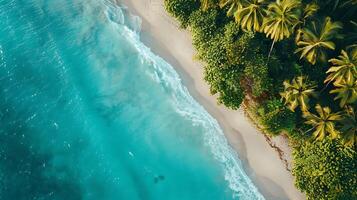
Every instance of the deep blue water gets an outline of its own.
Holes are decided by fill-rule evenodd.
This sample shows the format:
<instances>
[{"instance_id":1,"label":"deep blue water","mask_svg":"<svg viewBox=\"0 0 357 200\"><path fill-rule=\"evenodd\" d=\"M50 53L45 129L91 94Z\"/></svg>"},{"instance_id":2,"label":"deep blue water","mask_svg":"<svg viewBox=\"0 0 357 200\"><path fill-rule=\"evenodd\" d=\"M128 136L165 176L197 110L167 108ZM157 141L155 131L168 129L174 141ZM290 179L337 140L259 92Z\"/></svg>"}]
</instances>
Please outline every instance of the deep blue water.
<instances>
[{"instance_id":1,"label":"deep blue water","mask_svg":"<svg viewBox=\"0 0 357 200\"><path fill-rule=\"evenodd\" d=\"M150 49L140 42L140 19L106 0L0 0L0 180L0 199L9 200L36 199L40 200L103 199L177 199L181 200L188 199L247 199L251 200L263 198L243 171L238 157L229 147L217 122L191 97L173 68L161 58L153 54Z\"/></svg>"}]
</instances>

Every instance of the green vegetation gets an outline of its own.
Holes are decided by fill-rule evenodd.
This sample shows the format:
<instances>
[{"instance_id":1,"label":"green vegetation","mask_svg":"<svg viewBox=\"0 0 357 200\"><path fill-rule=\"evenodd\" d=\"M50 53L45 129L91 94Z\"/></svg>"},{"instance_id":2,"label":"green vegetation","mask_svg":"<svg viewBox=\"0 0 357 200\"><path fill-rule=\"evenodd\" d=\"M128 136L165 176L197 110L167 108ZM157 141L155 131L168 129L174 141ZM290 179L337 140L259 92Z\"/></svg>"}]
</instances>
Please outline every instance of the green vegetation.
<instances>
[{"instance_id":1,"label":"green vegetation","mask_svg":"<svg viewBox=\"0 0 357 200\"><path fill-rule=\"evenodd\" d=\"M263 32L275 42L288 38L293 34L294 28L299 22L300 14L300 2L293 0L284 0L282 1L278 1L270 3L267 8L266 17L264 17Z\"/></svg>"},{"instance_id":2,"label":"green vegetation","mask_svg":"<svg viewBox=\"0 0 357 200\"><path fill-rule=\"evenodd\" d=\"M296 53L301 53L301 58L306 58L311 64L315 65L317 60L321 62L326 62L327 54L327 50L335 50L335 45L332 40L338 32L342 27L341 23L336 22L332 22L330 17L326 17L323 22L316 21L312 21L310 26L301 30L302 35L298 40L297 44L300 48L296 49Z\"/></svg>"},{"instance_id":3,"label":"green vegetation","mask_svg":"<svg viewBox=\"0 0 357 200\"><path fill-rule=\"evenodd\" d=\"M308 199L315 200L324 200L328 199L349 200L356 199L357 193L357 152L347 149L337 141L335 140L326 139L326 140L313 143L307 142L302 144L294 150L293 155L295 161L295 165L293 170L293 174L296 178L296 186L307 193Z\"/></svg>"},{"instance_id":4,"label":"green vegetation","mask_svg":"<svg viewBox=\"0 0 357 200\"><path fill-rule=\"evenodd\" d=\"M293 112L286 107L280 99L271 99L273 100L268 100L261 104L259 106L257 110L259 118L261 119L260 122L271 135L278 135L283 131L288 132L292 132L295 128L296 113Z\"/></svg>"},{"instance_id":5,"label":"green vegetation","mask_svg":"<svg viewBox=\"0 0 357 200\"><path fill-rule=\"evenodd\" d=\"M195 0L177 0L173 1L164 1L166 10L170 13L181 22L182 27L187 27L190 14L194 11L198 9L199 9L200 5L199 1Z\"/></svg>"},{"instance_id":6,"label":"green vegetation","mask_svg":"<svg viewBox=\"0 0 357 200\"><path fill-rule=\"evenodd\" d=\"M338 138L339 134L339 132L336 128L336 123L342 119L342 115L339 113L332 113L331 109L328 107L321 107L321 105L317 104L316 107L316 111L319 115L312 114L314 113L306 112L304 114L304 118L306 118L306 122L305 123L310 125L312 126L314 130L313 135L315 139L320 140L326 138L326 135L330 135L332 139L333 138Z\"/></svg>"},{"instance_id":7,"label":"green vegetation","mask_svg":"<svg viewBox=\"0 0 357 200\"><path fill-rule=\"evenodd\" d=\"M357 1L353 0L342 1L324 0L164 0L167 11L179 20L182 26L190 30L193 36L193 44L197 50L197 58L205 63L205 79L209 85L212 94L217 94L218 102L232 109L237 109L243 104L254 111L253 115L268 135L286 134L290 139L294 149L293 173L296 178L296 186L308 195L308 199L357 199L356 155L357 147L357 121L356 117L357 99Z\"/></svg>"},{"instance_id":8,"label":"green vegetation","mask_svg":"<svg viewBox=\"0 0 357 200\"><path fill-rule=\"evenodd\" d=\"M314 89L316 88L316 85L308 81L306 77L300 76L294 78L291 82L287 80L283 82L284 87L284 91L280 93L280 94L285 101L287 106L291 109L289 110L295 111L296 106L300 106L300 107L303 112L308 111L309 105L309 100L310 96L312 96L316 94Z\"/></svg>"}]
</instances>

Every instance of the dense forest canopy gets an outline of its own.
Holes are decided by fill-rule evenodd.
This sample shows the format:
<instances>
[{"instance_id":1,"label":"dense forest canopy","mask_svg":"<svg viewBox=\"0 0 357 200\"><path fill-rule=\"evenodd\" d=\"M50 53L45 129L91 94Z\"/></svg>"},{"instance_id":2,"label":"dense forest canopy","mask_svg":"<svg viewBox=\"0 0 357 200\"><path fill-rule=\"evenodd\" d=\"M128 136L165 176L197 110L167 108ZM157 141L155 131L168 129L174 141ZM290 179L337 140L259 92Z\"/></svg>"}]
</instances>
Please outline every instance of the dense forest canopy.
<instances>
[{"instance_id":1,"label":"dense forest canopy","mask_svg":"<svg viewBox=\"0 0 357 200\"><path fill-rule=\"evenodd\" d=\"M178 19L182 27L190 30L193 36L193 44L197 50L197 58L205 63L205 79L210 86L211 94L218 94L218 102L232 109L238 109L242 103L252 111L255 119L263 127L266 134L273 135L285 134L289 136L294 152L294 166L293 173L296 178L296 186L307 194L308 199L357 199L357 174L356 170L357 128L357 0L208 0L164 0L168 12Z\"/></svg>"}]
</instances>

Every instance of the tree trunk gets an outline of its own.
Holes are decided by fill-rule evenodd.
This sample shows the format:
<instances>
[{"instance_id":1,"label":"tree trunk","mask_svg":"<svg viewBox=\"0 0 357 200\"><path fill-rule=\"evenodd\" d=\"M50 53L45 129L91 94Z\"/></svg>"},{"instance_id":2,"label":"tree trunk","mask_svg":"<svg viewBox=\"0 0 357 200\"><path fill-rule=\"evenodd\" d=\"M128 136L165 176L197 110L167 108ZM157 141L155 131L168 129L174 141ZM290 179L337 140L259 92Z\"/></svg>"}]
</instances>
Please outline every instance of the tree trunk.
<instances>
[{"instance_id":1,"label":"tree trunk","mask_svg":"<svg viewBox=\"0 0 357 200\"><path fill-rule=\"evenodd\" d=\"M269 62L271 54L272 51L275 44L275 40L273 40L270 50L268 56L268 61L266 62Z\"/></svg>"}]
</instances>

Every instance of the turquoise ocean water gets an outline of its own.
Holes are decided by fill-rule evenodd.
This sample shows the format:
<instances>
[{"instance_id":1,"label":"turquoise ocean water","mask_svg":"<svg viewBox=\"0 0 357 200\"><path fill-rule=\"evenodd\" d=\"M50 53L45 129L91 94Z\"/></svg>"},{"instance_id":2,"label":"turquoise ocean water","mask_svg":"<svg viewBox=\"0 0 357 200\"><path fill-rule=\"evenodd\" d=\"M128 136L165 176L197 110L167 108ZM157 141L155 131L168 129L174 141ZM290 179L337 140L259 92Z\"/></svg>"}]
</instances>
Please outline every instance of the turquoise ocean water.
<instances>
[{"instance_id":1,"label":"turquoise ocean water","mask_svg":"<svg viewBox=\"0 0 357 200\"><path fill-rule=\"evenodd\" d=\"M67 200L88 199L92 200L121 199L180 199L206 200L231 199L254 200L263 198L242 169L239 159L229 146L217 122L191 97L173 68L161 58L153 54L150 49L140 42L140 18L106 0L0 0L0 180L0 200Z\"/></svg>"}]
</instances>

